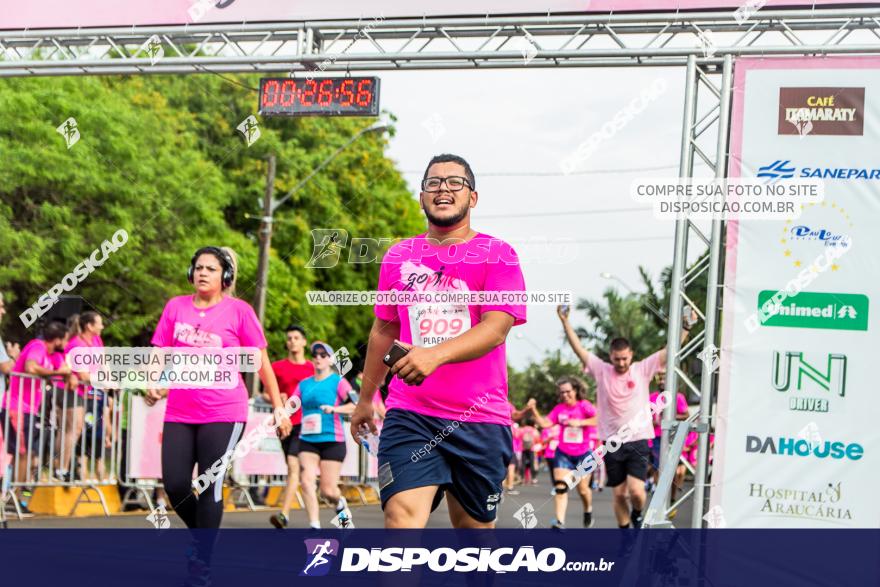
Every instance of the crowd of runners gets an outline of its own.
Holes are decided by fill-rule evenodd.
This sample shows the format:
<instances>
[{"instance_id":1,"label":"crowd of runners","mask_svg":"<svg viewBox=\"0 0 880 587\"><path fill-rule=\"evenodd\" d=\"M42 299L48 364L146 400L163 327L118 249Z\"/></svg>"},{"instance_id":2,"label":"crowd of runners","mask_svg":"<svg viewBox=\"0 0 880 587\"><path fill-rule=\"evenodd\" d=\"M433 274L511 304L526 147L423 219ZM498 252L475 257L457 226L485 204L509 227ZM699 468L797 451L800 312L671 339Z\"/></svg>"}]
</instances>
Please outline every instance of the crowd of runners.
<instances>
[{"instance_id":1,"label":"crowd of runners","mask_svg":"<svg viewBox=\"0 0 880 587\"><path fill-rule=\"evenodd\" d=\"M638 418L664 390L665 348L635 361L631 342L621 337L612 339L605 361L582 345L569 320L569 307L557 308L562 329L583 370L556 380L557 403L540 407L533 397L518 407L509 402L505 342L512 328L527 321L527 307L516 303L377 305L357 391L334 368L334 348L322 341L308 342L306 329L295 324L286 329L287 356L271 363L262 326L250 305L234 295L237 263L233 250L208 245L194 252L187 274L193 290L168 301L155 328L151 344L162 347L257 347L261 352L262 401L270 404L289 471L282 509L269 520L277 529L290 526L290 511L300 496L311 528L320 528L319 499L329 502L343 520L352 516L338 484L347 433L362 441L378 435L378 483L386 528L422 528L444 498L454 528L492 528L504 495L516 495L518 484L546 484L555 507L551 526L564 529L570 489L575 489L583 508L583 527L592 527L592 491L608 487L614 495L614 515L620 528L640 527L652 482L656 482L660 430L656 421ZM466 160L454 155L439 155L430 160L421 183L420 202L428 223L428 232L394 244L381 262L378 291L525 291L527 287L515 252L506 242L471 228L470 215L478 200L475 175ZM219 528L223 512L223 470L204 491L193 492L192 468L202 474L240 441L247 417L249 394L242 380L235 389L149 389L144 398L148 405L167 397L162 447L162 480L171 506L189 528ZM74 455L88 409L98 423L112 398L90 387L88 373L72 373L63 356L76 346L103 346L101 315L87 311L64 326L52 322L22 348L0 344L0 370L55 377L64 401L68 435L60 436L55 474L63 480L77 475ZM38 404L15 405L16 394L5 394L3 413L27 416L3 419L14 427L5 435L7 452L16 452L15 440L34 429ZM578 474L587 458L604 444L607 450L591 474ZM688 405L680 393L675 400L679 419L688 419ZM628 425L627 437L611 451L606 442ZM197 564L206 565L211 551L203 547L192 556ZM291 415L284 406L295 395L302 406ZM680 334L684 341L695 319L688 315ZM595 382L591 401L585 379Z\"/></svg>"}]
</instances>

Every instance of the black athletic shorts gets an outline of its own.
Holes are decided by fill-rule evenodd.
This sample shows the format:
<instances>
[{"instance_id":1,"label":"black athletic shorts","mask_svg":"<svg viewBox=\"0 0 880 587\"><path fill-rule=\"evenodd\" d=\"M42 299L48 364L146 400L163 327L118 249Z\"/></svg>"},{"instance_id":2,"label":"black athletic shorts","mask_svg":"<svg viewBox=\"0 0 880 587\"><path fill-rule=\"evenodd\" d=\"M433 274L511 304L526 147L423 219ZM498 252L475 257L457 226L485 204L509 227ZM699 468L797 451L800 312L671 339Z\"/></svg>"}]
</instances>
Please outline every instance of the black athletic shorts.
<instances>
[{"instance_id":1,"label":"black athletic shorts","mask_svg":"<svg viewBox=\"0 0 880 587\"><path fill-rule=\"evenodd\" d=\"M607 476L607 486L612 487L622 484L628 475L635 477L643 481L647 478L648 467L651 455L647 440L639 440L624 443L614 452L607 451L604 458ZM608 446L606 443L606 452Z\"/></svg>"},{"instance_id":2,"label":"black athletic shorts","mask_svg":"<svg viewBox=\"0 0 880 587\"><path fill-rule=\"evenodd\" d=\"M481 522L495 521L503 490L502 484L507 474L507 467L512 459L512 434L510 425L465 422L426 416L396 408L388 411L381 434L378 454L380 495L383 509L388 500L396 493L415 488L434 485L438 486L432 505L432 511L438 507L446 490L452 494L471 517Z\"/></svg>"},{"instance_id":3,"label":"black athletic shorts","mask_svg":"<svg viewBox=\"0 0 880 587\"><path fill-rule=\"evenodd\" d=\"M344 462L346 454L346 442L317 442L313 443L300 439L298 453L310 452L319 455L320 460Z\"/></svg>"},{"instance_id":4,"label":"black athletic shorts","mask_svg":"<svg viewBox=\"0 0 880 587\"><path fill-rule=\"evenodd\" d=\"M300 451L300 438L301 424L292 425L291 433L285 438L281 439L281 445L286 456L297 456Z\"/></svg>"}]
</instances>

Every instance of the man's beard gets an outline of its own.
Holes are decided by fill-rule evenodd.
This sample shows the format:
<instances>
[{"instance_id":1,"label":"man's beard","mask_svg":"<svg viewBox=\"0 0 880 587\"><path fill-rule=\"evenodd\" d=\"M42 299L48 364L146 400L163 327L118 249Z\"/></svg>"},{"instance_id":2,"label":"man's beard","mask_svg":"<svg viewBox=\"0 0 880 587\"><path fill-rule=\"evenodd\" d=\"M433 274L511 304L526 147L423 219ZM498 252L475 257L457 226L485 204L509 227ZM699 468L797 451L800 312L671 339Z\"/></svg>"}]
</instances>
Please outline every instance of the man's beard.
<instances>
[{"instance_id":1,"label":"man's beard","mask_svg":"<svg viewBox=\"0 0 880 587\"><path fill-rule=\"evenodd\" d=\"M466 205L461 211L448 218L438 218L430 213L426 207L424 210L425 214L430 224L440 227L450 227L459 223L467 216L469 208Z\"/></svg>"}]
</instances>

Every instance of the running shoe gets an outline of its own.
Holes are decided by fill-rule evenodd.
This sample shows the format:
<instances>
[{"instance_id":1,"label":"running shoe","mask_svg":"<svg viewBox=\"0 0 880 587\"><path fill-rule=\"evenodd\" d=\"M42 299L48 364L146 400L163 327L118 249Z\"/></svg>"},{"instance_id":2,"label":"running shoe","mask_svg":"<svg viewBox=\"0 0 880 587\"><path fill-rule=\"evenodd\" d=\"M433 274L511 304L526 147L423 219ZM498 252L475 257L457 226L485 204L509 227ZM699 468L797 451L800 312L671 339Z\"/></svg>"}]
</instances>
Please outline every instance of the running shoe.
<instances>
[{"instance_id":1,"label":"running shoe","mask_svg":"<svg viewBox=\"0 0 880 587\"><path fill-rule=\"evenodd\" d=\"M353 527L352 518L351 513L347 506L347 501L344 497L340 497L336 505L336 511L337 515L336 518L339 528L344 529Z\"/></svg>"},{"instance_id":2,"label":"running shoe","mask_svg":"<svg viewBox=\"0 0 880 587\"><path fill-rule=\"evenodd\" d=\"M643 517L643 513L634 509L631 513L631 521L633 528L637 529L641 528L642 523L644 518Z\"/></svg>"},{"instance_id":3,"label":"running shoe","mask_svg":"<svg viewBox=\"0 0 880 587\"><path fill-rule=\"evenodd\" d=\"M561 531L565 531L565 527L564 523L563 523L558 520L554 519L552 525L551 523L551 528L555 530Z\"/></svg>"},{"instance_id":4,"label":"running shoe","mask_svg":"<svg viewBox=\"0 0 880 587\"><path fill-rule=\"evenodd\" d=\"M278 529L283 529L287 528L288 524L288 518L282 513L278 513L270 516L270 521L273 526Z\"/></svg>"},{"instance_id":5,"label":"running shoe","mask_svg":"<svg viewBox=\"0 0 880 587\"><path fill-rule=\"evenodd\" d=\"M515 496L520 494L520 492L518 490L514 489L510 489L506 492L510 495Z\"/></svg>"},{"instance_id":6,"label":"running shoe","mask_svg":"<svg viewBox=\"0 0 880 587\"><path fill-rule=\"evenodd\" d=\"M589 528L593 527L594 523L592 516L592 512L585 512L583 515L583 524L584 528Z\"/></svg>"}]
</instances>

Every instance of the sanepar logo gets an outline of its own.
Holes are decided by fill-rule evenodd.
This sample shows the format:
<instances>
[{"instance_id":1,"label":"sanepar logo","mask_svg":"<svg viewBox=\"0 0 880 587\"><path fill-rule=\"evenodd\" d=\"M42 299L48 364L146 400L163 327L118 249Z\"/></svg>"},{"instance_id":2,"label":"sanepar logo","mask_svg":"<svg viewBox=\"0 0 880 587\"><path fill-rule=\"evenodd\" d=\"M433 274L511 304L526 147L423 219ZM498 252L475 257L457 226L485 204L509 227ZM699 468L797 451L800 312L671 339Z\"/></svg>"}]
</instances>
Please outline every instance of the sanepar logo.
<instances>
[{"instance_id":1,"label":"sanepar logo","mask_svg":"<svg viewBox=\"0 0 880 587\"><path fill-rule=\"evenodd\" d=\"M804 457L813 456L820 458L859 460L864 454L864 447L856 442L847 444L839 441L810 441L803 439L798 439L787 437L779 437L778 439L748 435L746 439L746 452L750 453L773 454Z\"/></svg>"},{"instance_id":2,"label":"sanepar logo","mask_svg":"<svg viewBox=\"0 0 880 587\"><path fill-rule=\"evenodd\" d=\"M880 180L880 169L876 168L822 167L797 167L791 164L791 160L777 160L767 165L759 167L757 177L771 180L796 178L807 179L811 178L853 180L859 179L870 180Z\"/></svg>"}]
</instances>

